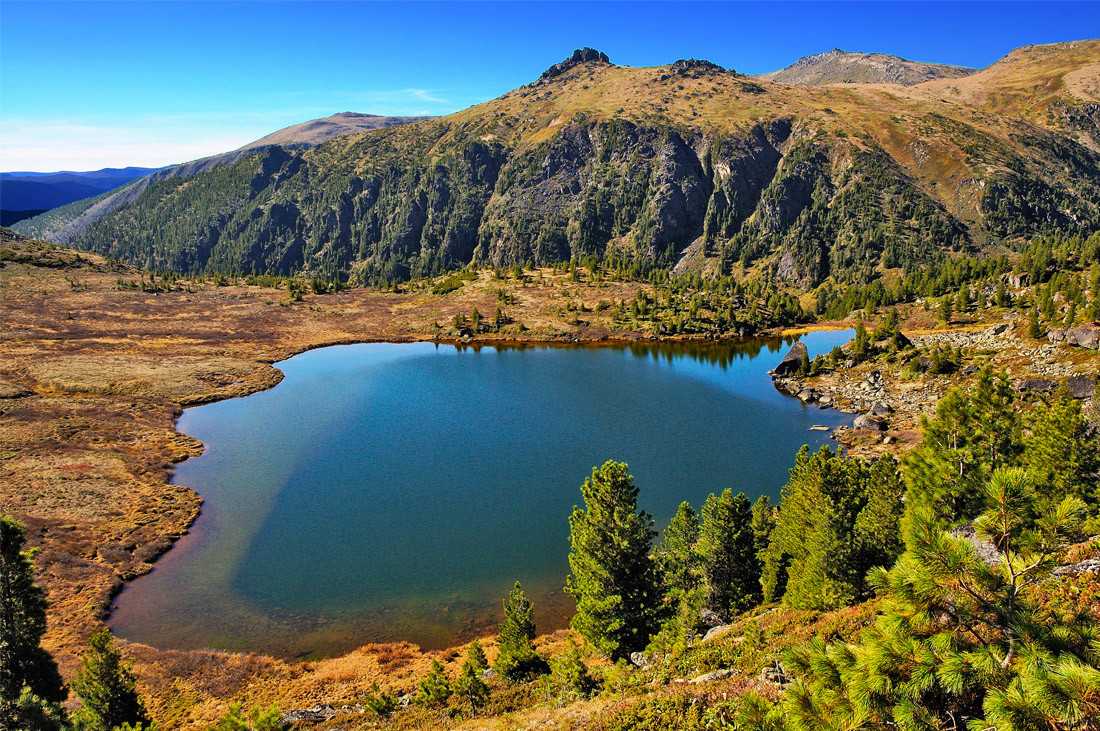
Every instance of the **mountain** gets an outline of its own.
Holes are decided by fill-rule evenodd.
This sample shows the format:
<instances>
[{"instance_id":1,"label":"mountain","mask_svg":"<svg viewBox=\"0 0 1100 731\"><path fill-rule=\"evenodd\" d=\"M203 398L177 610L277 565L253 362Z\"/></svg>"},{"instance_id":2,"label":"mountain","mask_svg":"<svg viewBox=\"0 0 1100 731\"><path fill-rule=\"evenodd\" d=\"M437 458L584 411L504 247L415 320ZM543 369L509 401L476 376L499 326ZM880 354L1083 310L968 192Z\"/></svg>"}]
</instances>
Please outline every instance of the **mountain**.
<instances>
[{"instance_id":1,"label":"mountain","mask_svg":"<svg viewBox=\"0 0 1100 731\"><path fill-rule=\"evenodd\" d=\"M912 61L890 54L853 52L834 49L830 51L803 57L783 69L763 75L761 78L778 83L801 85L816 85L842 83L885 83L909 86L936 79L962 77L974 73L974 69L964 67Z\"/></svg>"},{"instance_id":2,"label":"mountain","mask_svg":"<svg viewBox=\"0 0 1100 731\"><path fill-rule=\"evenodd\" d=\"M974 75L907 86L878 84L792 85L751 78L697 58L648 68L617 67L601 52L583 48L529 84L453 115L341 137L304 150L270 147L237 152L234 160L182 180L159 173L138 193L63 240L159 270L293 273L300 271L381 283L475 263L500 266L587 258L683 271L744 271L805 288L826 280L867 281L890 269L934 261L952 252L1005 246L1044 231L1100 228L1100 40L1023 48Z\"/></svg>"},{"instance_id":3,"label":"mountain","mask_svg":"<svg viewBox=\"0 0 1100 731\"><path fill-rule=\"evenodd\" d=\"M363 131L390 127L421 120L429 117L412 117L384 116L351 112L342 112L284 128L263 137L240 148L244 150L271 145L316 145L338 137Z\"/></svg>"},{"instance_id":4,"label":"mountain","mask_svg":"<svg viewBox=\"0 0 1100 731\"><path fill-rule=\"evenodd\" d=\"M19 230L25 234L59 242L77 241L87 228L104 216L138 199L152 184L169 179L182 181L224 165L234 163L251 152L275 146L291 149L304 149L342 136L419 121L427 117L403 117L343 112L283 128L232 151L160 169L126 168L122 170L144 171L109 185L103 185L51 205L36 206L39 210L31 216L20 216L2 225L10 225L18 221ZM124 188L120 186L135 179L140 178Z\"/></svg>"},{"instance_id":5,"label":"mountain","mask_svg":"<svg viewBox=\"0 0 1100 731\"><path fill-rule=\"evenodd\" d=\"M83 172L66 171L54 172L0 172L0 216L4 217L0 225L9 225L26 216L21 214L53 208L77 200L97 195L150 173L155 168L125 167Z\"/></svg>"}]
</instances>

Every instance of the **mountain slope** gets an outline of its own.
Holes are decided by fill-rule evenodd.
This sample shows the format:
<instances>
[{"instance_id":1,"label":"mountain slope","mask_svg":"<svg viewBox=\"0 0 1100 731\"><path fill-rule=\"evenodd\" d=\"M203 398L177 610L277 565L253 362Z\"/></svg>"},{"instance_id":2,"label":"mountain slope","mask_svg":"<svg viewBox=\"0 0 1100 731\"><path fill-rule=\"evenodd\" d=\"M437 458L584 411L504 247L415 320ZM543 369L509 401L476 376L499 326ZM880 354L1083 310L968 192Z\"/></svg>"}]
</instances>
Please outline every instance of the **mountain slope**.
<instances>
[{"instance_id":1,"label":"mountain slope","mask_svg":"<svg viewBox=\"0 0 1100 731\"><path fill-rule=\"evenodd\" d=\"M429 117L411 117L387 116L349 112L343 112L283 128L239 148L243 150L273 145L317 145L337 137L369 130L386 128L421 120Z\"/></svg>"},{"instance_id":2,"label":"mountain slope","mask_svg":"<svg viewBox=\"0 0 1100 731\"><path fill-rule=\"evenodd\" d=\"M64 243L77 240L86 228L104 216L138 199L151 184L166 179L185 180L220 166L233 163L249 152L275 146L306 148L346 135L419 121L425 117L388 116L343 112L283 128L232 151L160 169L124 168L120 172L132 171L136 173L123 178L100 175L101 183L65 200L49 205L26 207L52 209L17 223L20 233ZM109 173L115 169L106 169L97 173ZM131 186L119 187L137 179ZM69 175L95 175L77 173ZM18 173L2 175L24 175Z\"/></svg>"},{"instance_id":3,"label":"mountain slope","mask_svg":"<svg viewBox=\"0 0 1100 731\"><path fill-rule=\"evenodd\" d=\"M1100 155L1058 109L1095 109L1100 42L1090 41L1024 50L975 75L905 87L881 85L795 86L751 79L701 60L648 68L615 67L603 54L584 48L531 84L451 116L336 139L306 150L259 149L185 181L162 178L69 239L78 245L159 269L288 273L304 271L368 282L392 281L478 262L501 266L584 258L708 272L746 268L804 287L826 279L867 280L886 268L918 264L957 250L998 245L1045 230L1100 228Z\"/></svg>"},{"instance_id":4,"label":"mountain slope","mask_svg":"<svg viewBox=\"0 0 1100 731\"><path fill-rule=\"evenodd\" d=\"M816 85L840 83L885 83L909 86L935 79L964 77L974 72L973 68L911 61L894 55L875 53L849 52L838 49L799 58L795 63L780 70L762 75L763 79L779 83L799 85Z\"/></svg>"},{"instance_id":5,"label":"mountain slope","mask_svg":"<svg viewBox=\"0 0 1100 731\"><path fill-rule=\"evenodd\" d=\"M80 172L66 171L48 173L34 172L0 172L0 209L4 212L50 209L77 200L97 195L152 172L154 168L127 167L123 168L107 168L95 171Z\"/></svg>"}]
</instances>

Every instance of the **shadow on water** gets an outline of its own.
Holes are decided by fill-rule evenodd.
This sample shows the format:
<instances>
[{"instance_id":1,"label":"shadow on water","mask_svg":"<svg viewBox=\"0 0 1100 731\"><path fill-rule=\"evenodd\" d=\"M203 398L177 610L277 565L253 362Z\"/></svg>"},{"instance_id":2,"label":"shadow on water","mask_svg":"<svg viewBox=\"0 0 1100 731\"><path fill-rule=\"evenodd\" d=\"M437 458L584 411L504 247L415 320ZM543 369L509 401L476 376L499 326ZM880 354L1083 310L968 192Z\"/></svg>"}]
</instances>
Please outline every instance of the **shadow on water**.
<instances>
[{"instance_id":1,"label":"shadow on water","mask_svg":"<svg viewBox=\"0 0 1100 731\"><path fill-rule=\"evenodd\" d=\"M566 625L573 608L561 588L567 568L567 514L579 498L579 484L593 466L611 457L628 462L639 486L641 504L662 526L682 499L698 505L708 493L728 486L752 496L777 493L798 446L824 444L829 436L808 427L844 423L845 415L804 405L775 391L767 375L797 337L729 343L690 342L558 347L506 345L364 344L317 349L278 364L286 378L269 391L185 410L178 429L204 441L206 452L178 466L173 481L195 487L204 497L203 512L190 534L120 595L110 624L124 637L162 647L255 650L290 656L338 653L367 642L409 640L432 649L492 630L503 594L514 579L522 580L535 602L540 632ZM850 337L846 330L803 335L811 354L827 352Z\"/></svg>"}]
</instances>

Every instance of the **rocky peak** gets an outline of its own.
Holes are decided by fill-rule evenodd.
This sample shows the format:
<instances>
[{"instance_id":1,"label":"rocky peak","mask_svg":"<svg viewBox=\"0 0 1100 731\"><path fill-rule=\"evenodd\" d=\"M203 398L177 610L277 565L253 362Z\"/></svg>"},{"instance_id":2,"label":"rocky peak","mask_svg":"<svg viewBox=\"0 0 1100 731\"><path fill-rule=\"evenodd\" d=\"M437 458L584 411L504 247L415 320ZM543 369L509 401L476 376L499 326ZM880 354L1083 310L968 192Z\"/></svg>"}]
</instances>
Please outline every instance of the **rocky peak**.
<instances>
[{"instance_id":1,"label":"rocky peak","mask_svg":"<svg viewBox=\"0 0 1100 731\"><path fill-rule=\"evenodd\" d=\"M589 47L574 50L571 56L563 61L551 66L539 77L538 81L543 82L552 79L581 64L592 63L603 65L610 65L609 57L605 53Z\"/></svg>"},{"instance_id":2,"label":"rocky peak","mask_svg":"<svg viewBox=\"0 0 1100 731\"><path fill-rule=\"evenodd\" d=\"M669 73L662 75L662 79L675 77L690 78L697 78L728 73L736 75L736 73L708 60L691 58L693 59L679 59L672 64Z\"/></svg>"}]
</instances>

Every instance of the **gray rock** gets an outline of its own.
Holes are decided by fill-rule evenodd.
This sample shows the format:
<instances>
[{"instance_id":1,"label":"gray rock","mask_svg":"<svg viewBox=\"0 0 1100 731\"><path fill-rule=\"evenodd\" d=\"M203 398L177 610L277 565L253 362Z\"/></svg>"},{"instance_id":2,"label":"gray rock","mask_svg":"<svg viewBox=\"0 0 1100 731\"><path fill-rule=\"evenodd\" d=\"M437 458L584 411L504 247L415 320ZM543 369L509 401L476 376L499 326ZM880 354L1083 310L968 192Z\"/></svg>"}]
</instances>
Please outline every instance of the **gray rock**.
<instances>
[{"instance_id":1,"label":"gray rock","mask_svg":"<svg viewBox=\"0 0 1100 731\"><path fill-rule=\"evenodd\" d=\"M817 397L817 393L812 389L804 389L797 394L797 398L804 403L808 403L814 401Z\"/></svg>"},{"instance_id":2,"label":"gray rock","mask_svg":"<svg viewBox=\"0 0 1100 731\"><path fill-rule=\"evenodd\" d=\"M1094 350L1100 349L1100 322L1096 321L1061 330L1053 330L1048 333L1048 339L1053 343L1063 343Z\"/></svg>"},{"instance_id":3,"label":"gray rock","mask_svg":"<svg viewBox=\"0 0 1100 731\"><path fill-rule=\"evenodd\" d=\"M544 82L562 74L574 67L586 63L592 63L606 66L610 64L609 57L604 53L592 48L587 47L574 50L572 55L567 59L551 66L539 77L538 82Z\"/></svg>"},{"instance_id":4,"label":"gray rock","mask_svg":"<svg viewBox=\"0 0 1100 731\"><path fill-rule=\"evenodd\" d=\"M722 679L735 675L736 671L732 668L724 668L705 673L694 678L686 682L693 684L700 684Z\"/></svg>"},{"instance_id":5,"label":"gray rock","mask_svg":"<svg viewBox=\"0 0 1100 731\"><path fill-rule=\"evenodd\" d=\"M322 704L303 709L299 709L288 711L282 714L280 719L283 724L300 723L320 723L329 720L338 713L332 705Z\"/></svg>"},{"instance_id":6,"label":"gray rock","mask_svg":"<svg viewBox=\"0 0 1100 731\"><path fill-rule=\"evenodd\" d=\"M702 639L703 642L707 642L727 632L732 628L733 624L722 624L710 628L704 635Z\"/></svg>"},{"instance_id":7,"label":"gray rock","mask_svg":"<svg viewBox=\"0 0 1100 731\"><path fill-rule=\"evenodd\" d=\"M1051 393L1056 389L1058 384L1054 381L1049 379L1035 378L1022 379L1018 387L1022 391L1037 393Z\"/></svg>"},{"instance_id":8,"label":"gray rock","mask_svg":"<svg viewBox=\"0 0 1100 731\"><path fill-rule=\"evenodd\" d=\"M885 421L879 417L873 415L868 413L856 417L853 422L853 428L858 429L863 429L877 431L885 431L886 427Z\"/></svg>"},{"instance_id":9,"label":"gray rock","mask_svg":"<svg viewBox=\"0 0 1100 731\"><path fill-rule=\"evenodd\" d=\"M772 372L776 376L786 376L794 374L799 371L804 356L808 356L808 352L805 344L800 341L793 345L789 352L784 357Z\"/></svg>"},{"instance_id":10,"label":"gray rock","mask_svg":"<svg viewBox=\"0 0 1100 731\"><path fill-rule=\"evenodd\" d=\"M1087 399L1092 397L1095 391L1096 385L1096 379L1085 375L1073 375L1066 379L1066 387L1071 396L1076 399Z\"/></svg>"},{"instance_id":11,"label":"gray rock","mask_svg":"<svg viewBox=\"0 0 1100 731\"><path fill-rule=\"evenodd\" d=\"M1090 558L1074 564L1065 565L1057 567L1053 570L1054 574L1059 576L1076 575L1087 573L1100 573L1100 558Z\"/></svg>"},{"instance_id":12,"label":"gray rock","mask_svg":"<svg viewBox=\"0 0 1100 731\"><path fill-rule=\"evenodd\" d=\"M872 416L881 417L887 417L893 412L893 408L888 404L884 402L876 402L871 408L869 412Z\"/></svg>"},{"instance_id":13,"label":"gray rock","mask_svg":"<svg viewBox=\"0 0 1100 731\"><path fill-rule=\"evenodd\" d=\"M638 651L636 652L630 653L629 657L630 663L639 668L646 668L649 664L649 659L644 652Z\"/></svg>"}]
</instances>

